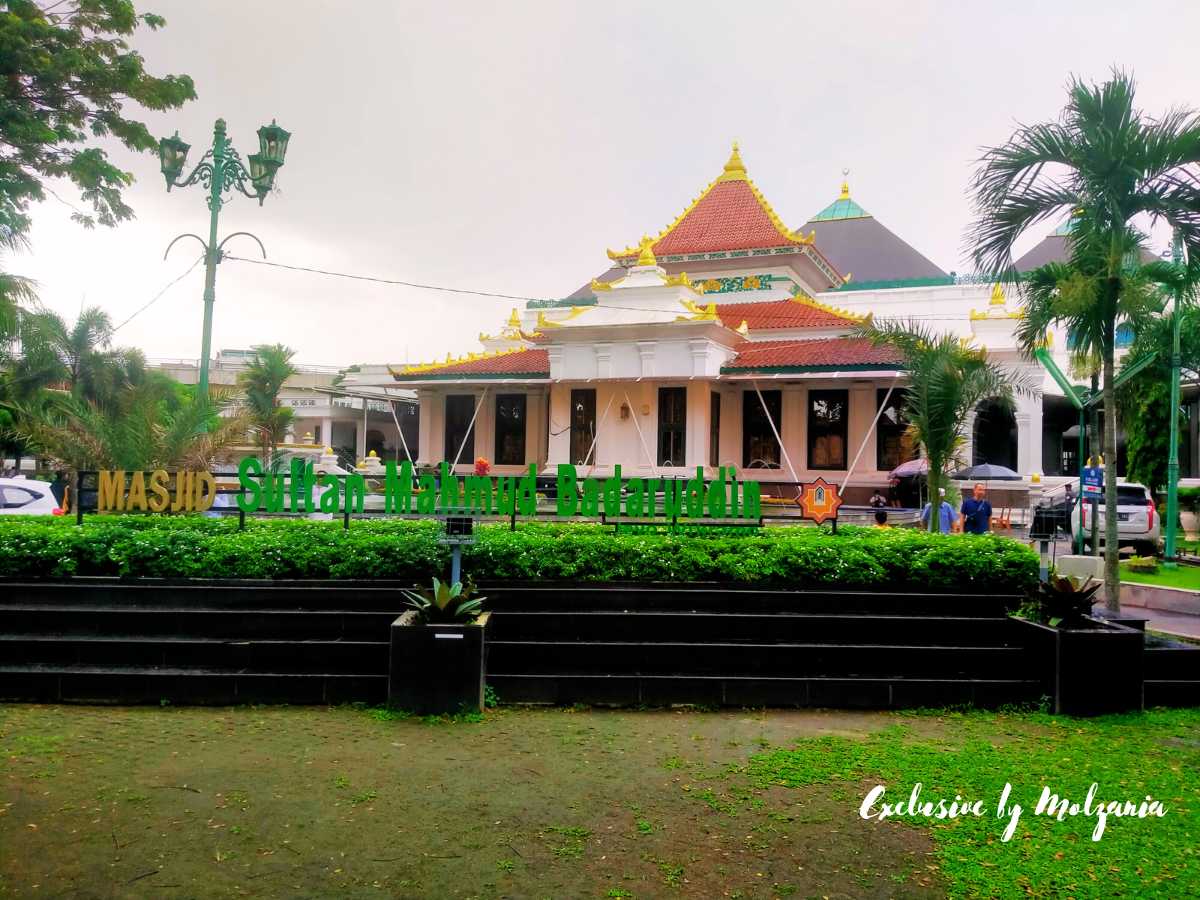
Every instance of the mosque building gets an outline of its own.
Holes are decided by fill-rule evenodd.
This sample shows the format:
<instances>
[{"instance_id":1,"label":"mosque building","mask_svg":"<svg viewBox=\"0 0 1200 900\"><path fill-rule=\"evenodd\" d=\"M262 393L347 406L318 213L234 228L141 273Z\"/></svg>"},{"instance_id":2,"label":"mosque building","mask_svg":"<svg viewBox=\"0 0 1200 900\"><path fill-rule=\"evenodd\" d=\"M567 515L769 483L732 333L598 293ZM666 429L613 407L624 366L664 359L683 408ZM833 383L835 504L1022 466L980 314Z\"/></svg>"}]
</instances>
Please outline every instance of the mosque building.
<instances>
[{"instance_id":1,"label":"mosque building","mask_svg":"<svg viewBox=\"0 0 1200 900\"><path fill-rule=\"evenodd\" d=\"M1044 390L1016 398L1014 409L983 403L966 429L965 463L994 462L1037 480L1077 474L1075 416L1051 379L1018 352L1014 331L1022 312L1001 285L943 270L859 205L844 182L836 200L793 231L750 179L736 144L720 174L658 234L609 252L607 269L561 300L530 301L492 333L479 334L480 350L443 361L389 368L385 384L375 375L374 386L415 390L420 410L418 464L450 461L463 473L484 456L497 474L514 474L534 465L543 473L569 462L594 475L681 476L733 466L742 477L784 486L821 477L844 488L847 501L862 502L900 464L916 456L900 413L907 378L897 354L854 334L864 317L910 319L969 338L1000 363L1034 378ZM1060 228L1018 261L1022 270L1066 255L1066 234ZM1060 335L1051 335L1051 347L1065 368L1066 349Z\"/></svg>"}]
</instances>

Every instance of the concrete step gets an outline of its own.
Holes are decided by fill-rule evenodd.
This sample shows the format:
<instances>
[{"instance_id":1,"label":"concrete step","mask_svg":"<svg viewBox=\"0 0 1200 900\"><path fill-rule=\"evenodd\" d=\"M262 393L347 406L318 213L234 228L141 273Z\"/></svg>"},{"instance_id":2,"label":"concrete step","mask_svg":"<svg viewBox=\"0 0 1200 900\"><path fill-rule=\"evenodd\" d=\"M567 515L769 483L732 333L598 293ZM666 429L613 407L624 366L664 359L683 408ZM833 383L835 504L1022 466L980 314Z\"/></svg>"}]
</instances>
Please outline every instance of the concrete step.
<instances>
[{"instance_id":1,"label":"concrete step","mask_svg":"<svg viewBox=\"0 0 1200 900\"><path fill-rule=\"evenodd\" d=\"M596 642L498 641L489 639L487 643L487 670L490 674L551 675L583 674L728 675L740 676L761 675L792 677L826 676L967 677L999 678L1022 672L1027 651L1017 647L989 647L885 646L856 644L669 642Z\"/></svg>"},{"instance_id":2,"label":"concrete step","mask_svg":"<svg viewBox=\"0 0 1200 900\"><path fill-rule=\"evenodd\" d=\"M567 705L575 703L622 706L689 704L748 707L907 708L968 704L989 707L1040 700L1042 690L1038 681L1019 679L929 679L890 677L865 678L662 675L505 675L489 673L486 682L495 690L502 702Z\"/></svg>"},{"instance_id":3,"label":"concrete step","mask_svg":"<svg viewBox=\"0 0 1200 900\"><path fill-rule=\"evenodd\" d=\"M201 668L67 665L5 665L0 665L0 700L134 704L170 702L187 704L300 703L332 704L350 702L383 703L387 696L387 675L270 672L236 673Z\"/></svg>"}]
</instances>

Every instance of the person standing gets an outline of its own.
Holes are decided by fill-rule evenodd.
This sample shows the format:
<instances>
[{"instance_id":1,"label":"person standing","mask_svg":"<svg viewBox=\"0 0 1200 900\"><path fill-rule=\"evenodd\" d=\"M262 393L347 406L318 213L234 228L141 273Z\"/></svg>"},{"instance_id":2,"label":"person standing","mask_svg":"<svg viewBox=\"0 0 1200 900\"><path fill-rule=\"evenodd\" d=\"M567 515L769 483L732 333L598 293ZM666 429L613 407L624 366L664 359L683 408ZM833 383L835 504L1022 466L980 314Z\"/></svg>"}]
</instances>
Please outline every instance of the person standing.
<instances>
[{"instance_id":1,"label":"person standing","mask_svg":"<svg viewBox=\"0 0 1200 900\"><path fill-rule=\"evenodd\" d=\"M61 470L56 471L54 480L50 484L50 489L58 507L62 508L66 491L67 483L66 474Z\"/></svg>"},{"instance_id":2,"label":"person standing","mask_svg":"<svg viewBox=\"0 0 1200 900\"><path fill-rule=\"evenodd\" d=\"M989 532L992 513L992 506L985 496L986 489L982 483L975 483L972 497L964 499L961 508L964 532L971 534L985 534Z\"/></svg>"},{"instance_id":3,"label":"person standing","mask_svg":"<svg viewBox=\"0 0 1200 900\"><path fill-rule=\"evenodd\" d=\"M945 500L946 492L944 488L939 488L939 531L943 534L949 534L954 524L958 519L958 515L949 502ZM921 514L921 521L928 528L931 512L931 503L927 503L924 507Z\"/></svg>"}]
</instances>

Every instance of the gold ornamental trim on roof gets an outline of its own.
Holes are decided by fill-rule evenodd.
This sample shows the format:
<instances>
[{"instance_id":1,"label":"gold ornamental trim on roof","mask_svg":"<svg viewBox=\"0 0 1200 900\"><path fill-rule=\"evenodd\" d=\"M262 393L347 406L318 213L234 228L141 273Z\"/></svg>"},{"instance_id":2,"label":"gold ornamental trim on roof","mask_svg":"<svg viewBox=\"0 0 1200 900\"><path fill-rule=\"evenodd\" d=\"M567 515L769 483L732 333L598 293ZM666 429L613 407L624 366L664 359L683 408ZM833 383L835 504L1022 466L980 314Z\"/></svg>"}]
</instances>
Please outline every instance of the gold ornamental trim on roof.
<instances>
[{"instance_id":1,"label":"gold ornamental trim on roof","mask_svg":"<svg viewBox=\"0 0 1200 900\"><path fill-rule=\"evenodd\" d=\"M674 231L690 213L694 211L698 206L718 184L731 181L745 181L760 207L784 240L781 244L812 245L815 241L815 230L805 237L801 232L789 230L748 175L735 140L731 154L723 169L722 174L708 184L700 194L664 229L651 242L652 247ZM622 250L607 250L608 257L615 261L640 256L646 237L637 246L629 246ZM643 264L639 258L637 265Z\"/></svg>"},{"instance_id":2,"label":"gold ornamental trim on roof","mask_svg":"<svg viewBox=\"0 0 1200 900\"><path fill-rule=\"evenodd\" d=\"M704 293L704 285L693 282L686 272L681 272L676 275L669 275L663 274L659 276L665 286L675 286L686 287L699 294ZM628 276L623 276L610 282L603 282L593 278L590 286L593 291L600 292L606 292L611 291L625 281ZM583 311L592 307L572 307L573 310ZM571 318L580 313L574 313L567 318Z\"/></svg>"},{"instance_id":3,"label":"gold ornamental trim on roof","mask_svg":"<svg viewBox=\"0 0 1200 900\"><path fill-rule=\"evenodd\" d=\"M791 301L833 315L861 323L870 319L869 314L858 314L845 309L820 302L800 289L792 295Z\"/></svg>"},{"instance_id":4,"label":"gold ornamental trim on roof","mask_svg":"<svg viewBox=\"0 0 1200 900\"><path fill-rule=\"evenodd\" d=\"M724 325L717 313L717 306L716 302L710 302L706 307L702 307L689 299L680 300L681 305L691 314L687 316L678 316L675 321L712 322Z\"/></svg>"},{"instance_id":5,"label":"gold ornamental trim on roof","mask_svg":"<svg viewBox=\"0 0 1200 900\"><path fill-rule=\"evenodd\" d=\"M978 321L992 319L1020 319L1024 317L1023 310L1007 311L1007 299L1002 284L997 281L993 287L989 299L989 308L985 311L971 310L969 316L970 321Z\"/></svg>"},{"instance_id":6,"label":"gold ornamental trim on roof","mask_svg":"<svg viewBox=\"0 0 1200 900\"><path fill-rule=\"evenodd\" d=\"M448 352L445 361L407 365L397 370L392 365L387 366L388 372L395 378L405 375L432 371L474 361L494 358L518 352L522 352L529 348L521 347L471 353L456 357Z\"/></svg>"}]
</instances>

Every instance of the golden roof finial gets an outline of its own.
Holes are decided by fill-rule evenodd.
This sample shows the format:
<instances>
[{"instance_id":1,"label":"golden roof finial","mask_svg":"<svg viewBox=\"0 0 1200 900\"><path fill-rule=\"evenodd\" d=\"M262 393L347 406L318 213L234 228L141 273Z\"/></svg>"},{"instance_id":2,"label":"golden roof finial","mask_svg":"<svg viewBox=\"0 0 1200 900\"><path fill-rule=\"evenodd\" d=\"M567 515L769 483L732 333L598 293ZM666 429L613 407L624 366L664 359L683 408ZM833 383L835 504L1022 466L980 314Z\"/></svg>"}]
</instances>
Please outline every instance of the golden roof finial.
<instances>
[{"instance_id":1,"label":"golden roof finial","mask_svg":"<svg viewBox=\"0 0 1200 900\"><path fill-rule=\"evenodd\" d=\"M998 281L994 286L991 293L989 304L991 306L1006 306L1006 296L1001 285Z\"/></svg>"},{"instance_id":2,"label":"golden roof finial","mask_svg":"<svg viewBox=\"0 0 1200 900\"><path fill-rule=\"evenodd\" d=\"M519 328L521 323L517 308L513 307L511 314L506 323L509 326Z\"/></svg>"},{"instance_id":3,"label":"golden roof finial","mask_svg":"<svg viewBox=\"0 0 1200 900\"><path fill-rule=\"evenodd\" d=\"M842 169L843 179L839 200L850 200L850 192L848 182L849 169L847 168Z\"/></svg>"},{"instance_id":4,"label":"golden roof finial","mask_svg":"<svg viewBox=\"0 0 1200 900\"><path fill-rule=\"evenodd\" d=\"M639 245L640 249L640 253L637 260L636 266L657 266L657 261L652 250L654 239L644 235Z\"/></svg>"},{"instance_id":5,"label":"golden roof finial","mask_svg":"<svg viewBox=\"0 0 1200 900\"><path fill-rule=\"evenodd\" d=\"M724 167L723 173L718 180L722 181L743 180L747 180L747 173L739 151L738 142L735 140L732 145L732 150L729 158Z\"/></svg>"},{"instance_id":6,"label":"golden roof finial","mask_svg":"<svg viewBox=\"0 0 1200 900\"><path fill-rule=\"evenodd\" d=\"M748 336L749 332L748 323L746 319L743 319L740 325L735 330L738 334L744 337Z\"/></svg>"}]
</instances>

